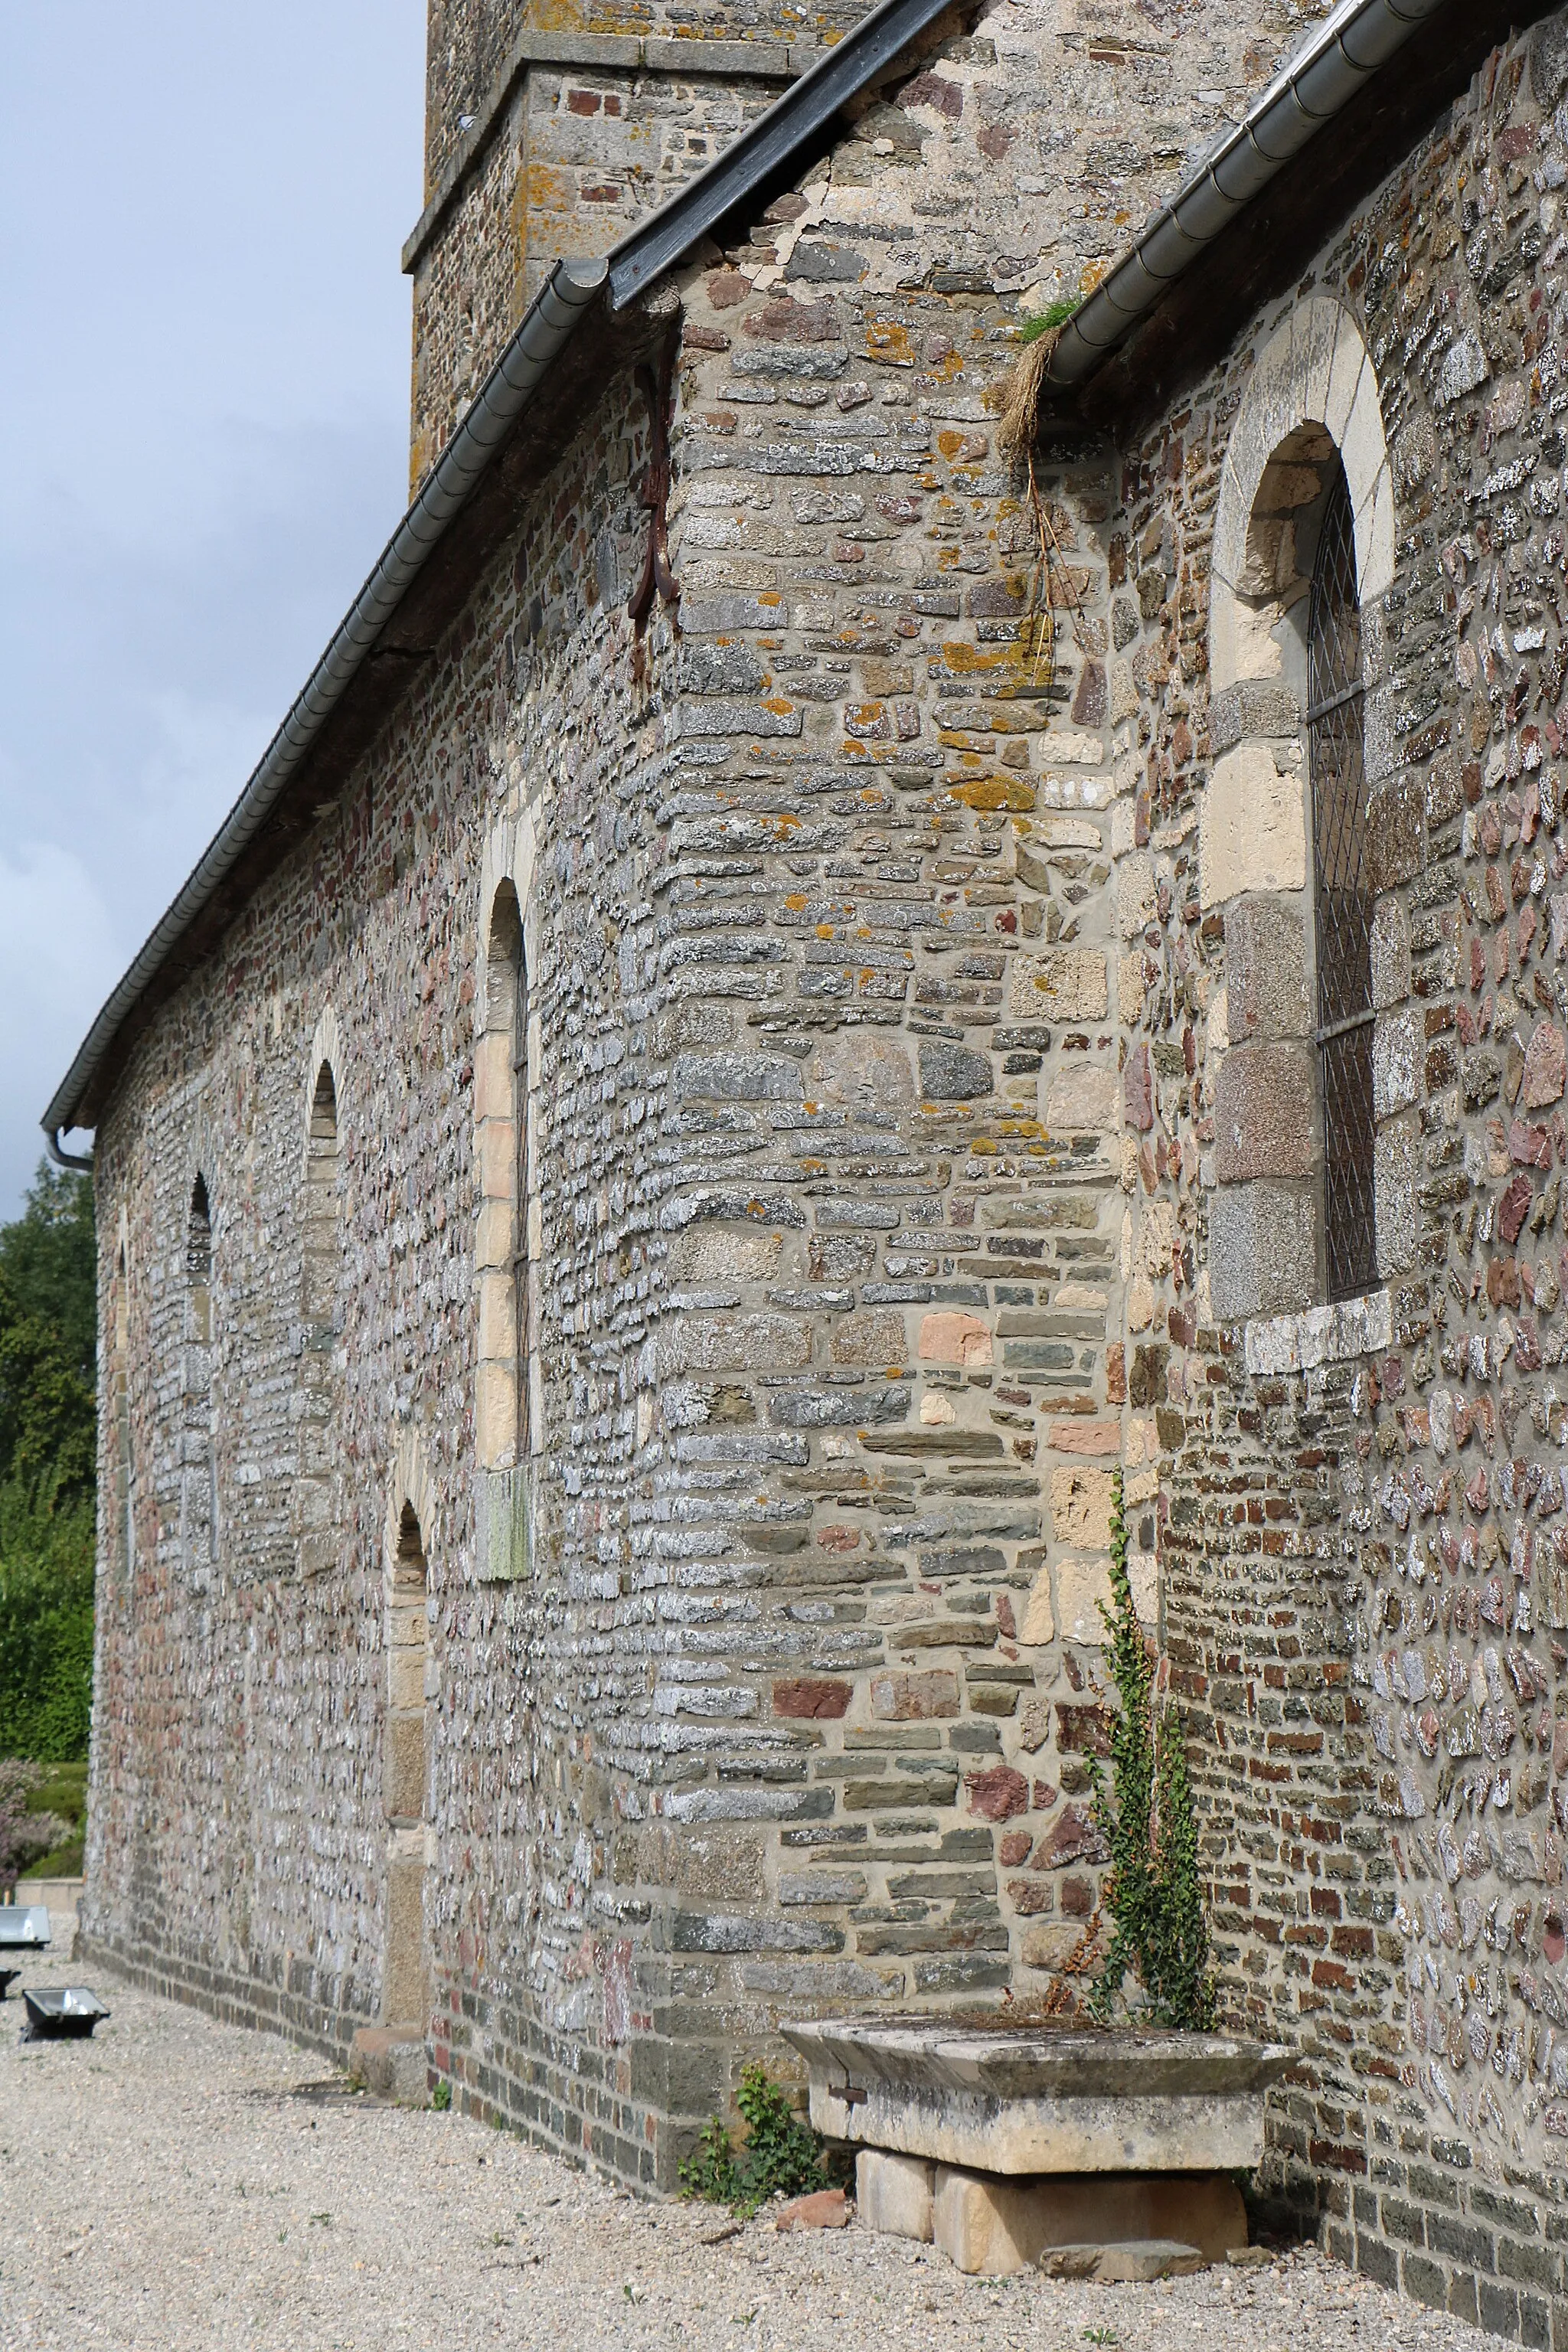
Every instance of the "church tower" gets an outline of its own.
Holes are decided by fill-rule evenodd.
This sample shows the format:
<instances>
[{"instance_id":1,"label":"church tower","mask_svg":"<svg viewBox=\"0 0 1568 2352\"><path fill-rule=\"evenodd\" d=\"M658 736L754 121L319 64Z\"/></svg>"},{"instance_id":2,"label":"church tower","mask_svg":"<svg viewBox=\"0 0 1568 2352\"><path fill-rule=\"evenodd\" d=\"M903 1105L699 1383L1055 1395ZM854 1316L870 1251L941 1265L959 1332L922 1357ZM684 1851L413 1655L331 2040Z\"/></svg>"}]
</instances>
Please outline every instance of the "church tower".
<instances>
[{"instance_id":1,"label":"church tower","mask_svg":"<svg viewBox=\"0 0 1568 2352\"><path fill-rule=\"evenodd\" d=\"M429 0L425 209L403 251L404 269L415 278L411 487L417 488L556 259L602 254L715 155L865 12L860 0L706 0L700 10L668 0Z\"/></svg>"},{"instance_id":2,"label":"church tower","mask_svg":"<svg viewBox=\"0 0 1568 2352\"><path fill-rule=\"evenodd\" d=\"M411 483L418 487L557 258L603 253L707 163L866 12L858 0L429 0L425 208L404 249L403 267L415 279ZM1328 9L1273 0L958 0L952 30L994 56L1010 87L988 130L997 156L1022 143L1027 192L1054 198L1055 235L1039 251L995 255L993 282L1025 306L1087 290L1127 236L1208 143L1249 105L1284 56ZM932 184L933 215L964 209L963 191ZM885 136L919 138L913 117L889 107Z\"/></svg>"}]
</instances>

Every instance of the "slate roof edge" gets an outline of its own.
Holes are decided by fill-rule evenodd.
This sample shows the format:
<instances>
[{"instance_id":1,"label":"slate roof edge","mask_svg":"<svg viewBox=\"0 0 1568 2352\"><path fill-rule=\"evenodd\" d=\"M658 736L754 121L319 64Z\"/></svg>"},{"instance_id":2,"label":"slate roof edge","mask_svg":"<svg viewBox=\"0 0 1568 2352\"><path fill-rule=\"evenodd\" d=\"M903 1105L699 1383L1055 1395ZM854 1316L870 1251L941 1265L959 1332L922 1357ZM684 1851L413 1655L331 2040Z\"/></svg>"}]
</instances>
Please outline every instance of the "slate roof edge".
<instances>
[{"instance_id":1,"label":"slate roof edge","mask_svg":"<svg viewBox=\"0 0 1568 2352\"><path fill-rule=\"evenodd\" d=\"M101 1009L42 1117L51 1150L100 1093L104 1066L130 1017L258 834L436 548L532 401L539 385L589 308L602 299L620 313L822 131L839 109L872 81L954 4L952 0L883 0L710 165L601 260L558 262L452 437L213 841ZM1053 354L1050 382L1080 385L1152 307L1129 307L1127 327L1100 344L1089 341L1131 288L1127 271L1149 275L1149 250L1194 190L1209 186L1228 157L1256 151L1258 127L1312 68L1326 47L1373 13L1408 22L1410 37L1444 0L1342 0L1340 7L1172 202L1156 213L1131 251L1074 318ZM1094 358L1071 378L1080 343ZM1246 209L1247 198L1226 205L1226 225Z\"/></svg>"},{"instance_id":2,"label":"slate roof edge","mask_svg":"<svg viewBox=\"0 0 1568 2352\"><path fill-rule=\"evenodd\" d=\"M58 1136L78 1125L85 1103L96 1106L106 1064L122 1030L185 936L262 829L427 560L529 405L543 375L608 281L612 309L621 310L826 125L839 107L886 68L953 0L882 0L718 158L602 260L558 262L443 452L215 837L97 1015L42 1118L51 1154L59 1156Z\"/></svg>"}]
</instances>

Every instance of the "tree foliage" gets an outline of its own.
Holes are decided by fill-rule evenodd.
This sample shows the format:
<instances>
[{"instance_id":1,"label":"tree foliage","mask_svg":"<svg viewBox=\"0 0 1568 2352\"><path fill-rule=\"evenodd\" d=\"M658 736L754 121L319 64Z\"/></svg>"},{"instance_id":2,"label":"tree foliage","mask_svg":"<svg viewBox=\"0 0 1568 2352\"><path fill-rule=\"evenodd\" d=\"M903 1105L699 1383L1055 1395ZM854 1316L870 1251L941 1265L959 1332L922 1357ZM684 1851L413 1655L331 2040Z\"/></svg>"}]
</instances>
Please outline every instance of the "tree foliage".
<instances>
[{"instance_id":1,"label":"tree foliage","mask_svg":"<svg viewBox=\"0 0 1568 2352\"><path fill-rule=\"evenodd\" d=\"M66 1505L37 1495L14 1481L0 1487L0 1756L22 1756L45 1763L68 1762L86 1756L89 1724L93 1656L94 1507L90 1495Z\"/></svg>"},{"instance_id":2,"label":"tree foliage","mask_svg":"<svg viewBox=\"0 0 1568 2352\"><path fill-rule=\"evenodd\" d=\"M91 1684L95 1461L94 1341L96 1265L90 1182L83 1176L55 1171L41 1166L20 1218L0 1228L0 1753L54 1763L74 1760L86 1754Z\"/></svg>"},{"instance_id":3,"label":"tree foliage","mask_svg":"<svg viewBox=\"0 0 1568 2352\"><path fill-rule=\"evenodd\" d=\"M0 1484L16 1483L68 1503L91 1489L94 1476L95 1411L93 1389L73 1361L58 1328L22 1306L7 1276L0 1269Z\"/></svg>"},{"instance_id":4,"label":"tree foliage","mask_svg":"<svg viewBox=\"0 0 1568 2352\"><path fill-rule=\"evenodd\" d=\"M1107 2017L1131 1973L1142 1987L1150 2023L1192 2030L1209 2030L1215 2022L1215 2000L1197 1856L1197 1837L1184 1743L1175 1709L1160 1702L1152 1665L1131 1592L1121 1471L1114 1479L1111 1526L1111 1603L1100 1605L1109 1638L1108 1666L1121 1705L1110 1739L1110 1781L1098 1759L1090 1759L1094 1814L1111 1848L1106 1895L1113 1927L1111 1943L1089 2003L1094 2013Z\"/></svg>"},{"instance_id":5,"label":"tree foliage","mask_svg":"<svg viewBox=\"0 0 1568 2352\"><path fill-rule=\"evenodd\" d=\"M83 1173L56 1170L41 1162L20 1218L0 1227L0 1270L19 1311L52 1330L64 1358L89 1391L93 1385L96 1346L96 1251L91 1180Z\"/></svg>"}]
</instances>

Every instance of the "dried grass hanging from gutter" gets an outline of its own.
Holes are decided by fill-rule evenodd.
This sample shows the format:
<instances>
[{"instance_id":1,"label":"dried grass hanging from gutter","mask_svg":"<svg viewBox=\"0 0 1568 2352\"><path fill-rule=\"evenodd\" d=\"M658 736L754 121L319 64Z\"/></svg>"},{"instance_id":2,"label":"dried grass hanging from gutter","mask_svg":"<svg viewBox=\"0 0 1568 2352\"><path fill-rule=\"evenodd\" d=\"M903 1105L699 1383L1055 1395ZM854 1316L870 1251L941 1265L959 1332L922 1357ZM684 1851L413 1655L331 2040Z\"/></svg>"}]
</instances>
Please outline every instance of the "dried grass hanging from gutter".
<instances>
[{"instance_id":1,"label":"dried grass hanging from gutter","mask_svg":"<svg viewBox=\"0 0 1568 2352\"><path fill-rule=\"evenodd\" d=\"M1037 319L1026 321L1021 331L1026 346L999 388L999 423L997 440L999 447L1013 458L1026 458L1037 435L1039 407L1050 360L1063 331L1079 307L1077 303L1056 303Z\"/></svg>"}]
</instances>

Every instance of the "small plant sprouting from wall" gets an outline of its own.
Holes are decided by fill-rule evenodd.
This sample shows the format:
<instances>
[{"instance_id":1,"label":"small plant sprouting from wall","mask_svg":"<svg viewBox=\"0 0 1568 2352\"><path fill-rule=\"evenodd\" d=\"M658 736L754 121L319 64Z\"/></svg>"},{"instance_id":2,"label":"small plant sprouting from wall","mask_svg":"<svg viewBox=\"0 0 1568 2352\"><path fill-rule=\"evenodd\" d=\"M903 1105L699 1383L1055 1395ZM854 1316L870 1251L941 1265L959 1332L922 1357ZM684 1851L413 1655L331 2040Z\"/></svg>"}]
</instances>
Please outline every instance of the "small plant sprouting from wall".
<instances>
[{"instance_id":1,"label":"small plant sprouting from wall","mask_svg":"<svg viewBox=\"0 0 1568 2352\"><path fill-rule=\"evenodd\" d=\"M800 2196L829 2186L821 2137L795 2114L784 2089L772 2081L759 2063L744 2068L736 2103L748 2129L744 2144L738 2151L731 2145L722 2119L715 2114L704 2128L693 2157L679 2168L683 2196L728 2206L740 2217L750 2220L773 2195Z\"/></svg>"},{"instance_id":2,"label":"small plant sprouting from wall","mask_svg":"<svg viewBox=\"0 0 1568 2352\"><path fill-rule=\"evenodd\" d=\"M1110 1845L1110 1866L1104 1893L1114 1932L1089 2003L1092 2014L1106 2018L1131 1972L1148 1998L1144 2016L1152 2024L1198 2031L1212 2029L1215 2008L1208 1935L1197 1864L1197 1838L1184 1745L1174 1707L1162 1703L1131 1586L1121 1470L1112 1482L1110 1605L1100 1604L1109 1636L1108 1666L1121 1703L1110 1747L1110 1783L1098 1759L1090 1759L1094 1816Z\"/></svg>"},{"instance_id":3,"label":"small plant sprouting from wall","mask_svg":"<svg viewBox=\"0 0 1568 2352\"><path fill-rule=\"evenodd\" d=\"M1016 331L1016 341L1026 346L1059 329L1070 320L1079 306L1076 299L1064 299L1050 304L1042 312L1028 314L1022 318Z\"/></svg>"}]
</instances>

